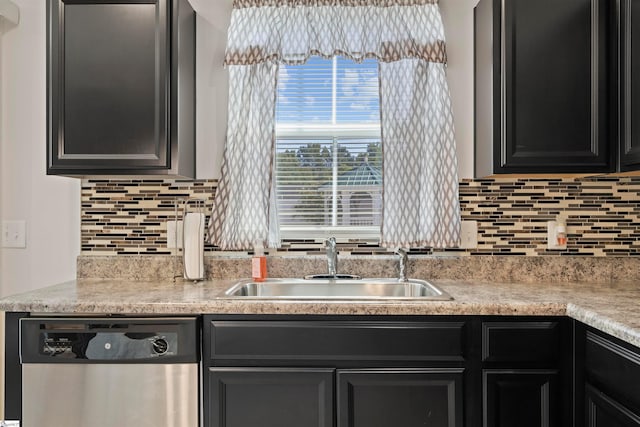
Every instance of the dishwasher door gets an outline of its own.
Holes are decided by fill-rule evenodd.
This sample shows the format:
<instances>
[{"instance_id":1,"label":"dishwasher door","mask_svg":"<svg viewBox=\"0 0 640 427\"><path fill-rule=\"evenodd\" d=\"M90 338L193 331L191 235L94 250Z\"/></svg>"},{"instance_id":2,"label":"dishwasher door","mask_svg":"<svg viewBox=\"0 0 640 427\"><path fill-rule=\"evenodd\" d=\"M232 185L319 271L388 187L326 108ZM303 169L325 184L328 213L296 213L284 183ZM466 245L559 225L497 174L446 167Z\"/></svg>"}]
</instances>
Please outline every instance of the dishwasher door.
<instances>
[{"instance_id":1,"label":"dishwasher door","mask_svg":"<svg viewBox=\"0 0 640 427\"><path fill-rule=\"evenodd\" d=\"M175 318L151 319L39 319L21 319L21 351L23 380L22 401L22 427L198 427L199 398L199 374L196 319Z\"/></svg>"}]
</instances>

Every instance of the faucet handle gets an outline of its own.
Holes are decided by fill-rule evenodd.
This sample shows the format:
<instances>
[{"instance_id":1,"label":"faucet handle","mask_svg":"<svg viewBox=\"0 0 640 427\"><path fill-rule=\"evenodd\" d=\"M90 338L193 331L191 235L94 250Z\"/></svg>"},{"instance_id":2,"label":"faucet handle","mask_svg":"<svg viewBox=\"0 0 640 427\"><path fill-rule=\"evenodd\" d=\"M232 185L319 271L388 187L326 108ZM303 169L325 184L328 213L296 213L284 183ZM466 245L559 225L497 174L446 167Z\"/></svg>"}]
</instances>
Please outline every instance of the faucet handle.
<instances>
[{"instance_id":1,"label":"faucet handle","mask_svg":"<svg viewBox=\"0 0 640 427\"><path fill-rule=\"evenodd\" d=\"M336 241L335 237L331 237L325 240L326 246L327 263L328 269L328 274L335 277L337 275L338 265L338 252L336 246Z\"/></svg>"},{"instance_id":2,"label":"faucet handle","mask_svg":"<svg viewBox=\"0 0 640 427\"><path fill-rule=\"evenodd\" d=\"M398 280L402 282L407 282L407 275L408 253L408 249L397 247L394 252L399 255L398 264Z\"/></svg>"}]
</instances>

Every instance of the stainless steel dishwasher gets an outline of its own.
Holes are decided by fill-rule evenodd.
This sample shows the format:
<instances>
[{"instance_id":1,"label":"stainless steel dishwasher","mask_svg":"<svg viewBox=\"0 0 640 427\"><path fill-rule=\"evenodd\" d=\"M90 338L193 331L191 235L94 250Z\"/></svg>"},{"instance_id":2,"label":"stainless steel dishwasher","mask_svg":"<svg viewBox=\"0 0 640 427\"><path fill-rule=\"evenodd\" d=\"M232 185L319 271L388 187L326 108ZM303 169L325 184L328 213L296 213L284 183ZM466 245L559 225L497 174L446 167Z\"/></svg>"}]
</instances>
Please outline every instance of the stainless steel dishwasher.
<instances>
[{"instance_id":1,"label":"stainless steel dishwasher","mask_svg":"<svg viewBox=\"0 0 640 427\"><path fill-rule=\"evenodd\" d=\"M31 318L21 319L20 330L23 383L22 400L22 427L197 427L199 410L198 389L199 364L198 323L196 318Z\"/></svg>"}]
</instances>

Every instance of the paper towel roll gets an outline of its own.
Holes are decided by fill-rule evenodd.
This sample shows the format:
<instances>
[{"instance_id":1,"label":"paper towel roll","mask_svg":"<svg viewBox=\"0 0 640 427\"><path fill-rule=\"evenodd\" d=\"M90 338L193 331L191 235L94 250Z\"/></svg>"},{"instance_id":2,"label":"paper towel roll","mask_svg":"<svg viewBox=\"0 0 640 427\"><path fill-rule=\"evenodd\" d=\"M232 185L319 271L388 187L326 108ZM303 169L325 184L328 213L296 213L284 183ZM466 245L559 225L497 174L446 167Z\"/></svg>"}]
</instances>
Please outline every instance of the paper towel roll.
<instances>
[{"instance_id":1,"label":"paper towel roll","mask_svg":"<svg viewBox=\"0 0 640 427\"><path fill-rule=\"evenodd\" d=\"M204 239L205 217L204 213L192 212L185 213L183 224L183 250L184 278L191 280L197 280L204 279Z\"/></svg>"}]
</instances>

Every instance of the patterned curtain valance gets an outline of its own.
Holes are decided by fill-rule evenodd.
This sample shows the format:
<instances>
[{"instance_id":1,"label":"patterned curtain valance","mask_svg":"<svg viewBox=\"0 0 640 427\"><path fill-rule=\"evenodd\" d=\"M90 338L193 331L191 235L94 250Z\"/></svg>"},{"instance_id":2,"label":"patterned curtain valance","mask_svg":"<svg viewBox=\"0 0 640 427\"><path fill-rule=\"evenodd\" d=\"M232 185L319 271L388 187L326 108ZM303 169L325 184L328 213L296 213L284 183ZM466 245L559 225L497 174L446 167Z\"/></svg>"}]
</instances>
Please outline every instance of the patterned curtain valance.
<instances>
[{"instance_id":1,"label":"patterned curtain valance","mask_svg":"<svg viewBox=\"0 0 640 427\"><path fill-rule=\"evenodd\" d=\"M299 6L372 6L381 7L404 6L408 6L438 3L438 0L234 0L233 4L233 8L238 9L252 7L275 7L288 6L292 7Z\"/></svg>"},{"instance_id":2,"label":"patterned curtain valance","mask_svg":"<svg viewBox=\"0 0 640 427\"><path fill-rule=\"evenodd\" d=\"M435 63L446 63L446 53L444 31L441 17L436 0L235 0L229 33L225 61L225 65L249 65L264 62L279 62L287 64L302 64L312 55L328 57L340 55L359 62L367 58L376 58L385 63L413 57Z\"/></svg>"}]
</instances>

